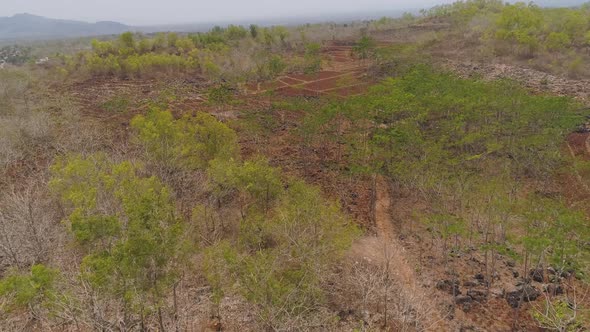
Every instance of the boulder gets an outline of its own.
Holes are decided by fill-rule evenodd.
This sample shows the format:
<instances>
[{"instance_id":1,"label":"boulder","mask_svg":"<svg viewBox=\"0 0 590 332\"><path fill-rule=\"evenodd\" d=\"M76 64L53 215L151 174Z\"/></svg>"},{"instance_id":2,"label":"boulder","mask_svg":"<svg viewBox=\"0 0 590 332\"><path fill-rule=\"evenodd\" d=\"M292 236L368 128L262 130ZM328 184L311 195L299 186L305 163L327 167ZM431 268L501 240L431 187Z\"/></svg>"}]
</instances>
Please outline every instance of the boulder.
<instances>
[{"instance_id":1,"label":"boulder","mask_svg":"<svg viewBox=\"0 0 590 332\"><path fill-rule=\"evenodd\" d=\"M559 284L549 284L543 286L543 291L548 294L554 296L563 294L564 292L563 286Z\"/></svg>"},{"instance_id":2,"label":"boulder","mask_svg":"<svg viewBox=\"0 0 590 332\"><path fill-rule=\"evenodd\" d=\"M505 293L506 292L502 289L498 288L493 288L491 289L490 290L490 294L495 297L502 298L500 297L504 297Z\"/></svg>"},{"instance_id":3,"label":"boulder","mask_svg":"<svg viewBox=\"0 0 590 332\"><path fill-rule=\"evenodd\" d=\"M506 293L506 299L509 304L514 308L518 308L520 305L521 298L523 302L530 302L536 300L541 294L535 287L529 284L524 284L526 285L518 286L517 290Z\"/></svg>"},{"instance_id":4,"label":"boulder","mask_svg":"<svg viewBox=\"0 0 590 332\"><path fill-rule=\"evenodd\" d=\"M487 294L486 291L480 290L468 290L467 293L467 295L477 302L485 302L487 298Z\"/></svg>"},{"instance_id":5,"label":"boulder","mask_svg":"<svg viewBox=\"0 0 590 332\"><path fill-rule=\"evenodd\" d=\"M464 287L475 287L479 284L475 281L471 280L466 280L468 281L464 281L463 284Z\"/></svg>"},{"instance_id":6,"label":"boulder","mask_svg":"<svg viewBox=\"0 0 590 332\"><path fill-rule=\"evenodd\" d=\"M444 291L452 295L456 295L461 294L461 292L459 288L459 282L457 281L446 280L442 280L438 282L437 281L436 288L442 291Z\"/></svg>"},{"instance_id":7,"label":"boulder","mask_svg":"<svg viewBox=\"0 0 590 332\"><path fill-rule=\"evenodd\" d=\"M473 299L471 298L473 297L462 295L460 295L455 297L455 303L459 305L469 303L471 303Z\"/></svg>"},{"instance_id":8,"label":"boulder","mask_svg":"<svg viewBox=\"0 0 590 332\"><path fill-rule=\"evenodd\" d=\"M540 268L536 268L538 269L532 269L529 271L529 275L531 278L533 280L537 282L543 282L544 280L544 270Z\"/></svg>"}]
</instances>

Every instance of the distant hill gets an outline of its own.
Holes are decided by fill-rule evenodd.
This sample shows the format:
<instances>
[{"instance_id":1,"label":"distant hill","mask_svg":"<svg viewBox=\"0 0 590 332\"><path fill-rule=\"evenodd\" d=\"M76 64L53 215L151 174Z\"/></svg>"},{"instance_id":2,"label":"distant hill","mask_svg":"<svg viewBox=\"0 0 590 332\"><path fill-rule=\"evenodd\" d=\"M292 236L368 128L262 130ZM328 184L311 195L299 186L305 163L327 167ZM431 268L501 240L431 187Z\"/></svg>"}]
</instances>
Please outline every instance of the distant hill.
<instances>
[{"instance_id":1,"label":"distant hill","mask_svg":"<svg viewBox=\"0 0 590 332\"><path fill-rule=\"evenodd\" d=\"M91 23L80 21L53 19L29 14L17 14L11 17L0 17L0 40L17 39L40 39L70 37L77 37L99 35L118 34L130 30L132 27L116 22L104 21L95 23Z\"/></svg>"}]
</instances>

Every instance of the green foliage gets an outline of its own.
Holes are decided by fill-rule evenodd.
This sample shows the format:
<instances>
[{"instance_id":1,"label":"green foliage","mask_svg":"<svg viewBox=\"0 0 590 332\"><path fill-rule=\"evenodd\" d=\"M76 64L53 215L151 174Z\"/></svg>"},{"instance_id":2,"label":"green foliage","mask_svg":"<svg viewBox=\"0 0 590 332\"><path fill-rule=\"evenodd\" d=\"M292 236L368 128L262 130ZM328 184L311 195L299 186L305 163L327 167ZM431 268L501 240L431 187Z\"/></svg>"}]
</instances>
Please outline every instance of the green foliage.
<instances>
[{"instance_id":1,"label":"green foliage","mask_svg":"<svg viewBox=\"0 0 590 332\"><path fill-rule=\"evenodd\" d=\"M566 33L560 32L552 32L547 36L546 45L546 46L549 50L556 51L562 50L570 45L571 41L569 37Z\"/></svg>"},{"instance_id":2,"label":"green foliage","mask_svg":"<svg viewBox=\"0 0 590 332\"><path fill-rule=\"evenodd\" d=\"M357 57L361 59L366 59L373 55L375 51L376 44L374 40L370 37L365 35L361 37L354 47L353 50Z\"/></svg>"},{"instance_id":3,"label":"green foliage","mask_svg":"<svg viewBox=\"0 0 590 332\"><path fill-rule=\"evenodd\" d=\"M0 279L0 298L5 298L6 302L0 308L4 311L10 311L20 309L31 308L40 305L44 305L50 303L56 294L54 288L55 280L58 276L58 271L42 265L32 265L30 273L24 274L10 273L2 279Z\"/></svg>"},{"instance_id":4,"label":"green foliage","mask_svg":"<svg viewBox=\"0 0 590 332\"><path fill-rule=\"evenodd\" d=\"M543 51L543 47L552 52L576 49L580 50L586 43L585 35L590 27L590 11L587 6L567 8L542 8L532 3L517 2L512 4L494 0L469 0L467 1L458 1L452 4L437 6L423 13L430 17L443 18L451 22L456 29L469 29L473 31L475 26L488 30L486 34L496 40L503 42L494 44L498 51L504 50L508 46L510 54L528 57L534 57ZM484 22L494 22L490 26Z\"/></svg>"},{"instance_id":5,"label":"green foliage","mask_svg":"<svg viewBox=\"0 0 590 332\"><path fill-rule=\"evenodd\" d=\"M547 262L560 271L576 270L581 274L588 274L587 264L590 260L590 250L583 245L584 241L589 237L590 233L585 226L588 222L587 216L581 211L570 208L562 201L540 197L533 196L521 203L520 210L526 221L527 234L521 238L522 243L528 252L539 257L543 255Z\"/></svg>"},{"instance_id":6,"label":"green foliage","mask_svg":"<svg viewBox=\"0 0 590 332\"><path fill-rule=\"evenodd\" d=\"M351 116L368 118L377 123L385 123L386 127L376 129L370 141L375 154L384 160L386 173L397 179L414 181L417 175L443 179L451 175L460 167L473 174L480 174L492 163L502 168L508 163L516 176L535 174L539 176L548 175L562 163L559 138L572 130L580 120L580 115L573 112L577 105L567 98L530 95L510 82L500 81L490 83L473 80L463 80L449 74L436 73L425 67L418 67L400 79L389 79L372 89L368 96L359 97L346 105Z\"/></svg>"},{"instance_id":7,"label":"green foliage","mask_svg":"<svg viewBox=\"0 0 590 332\"><path fill-rule=\"evenodd\" d=\"M126 112L130 104L130 101L128 97L122 95L118 95L108 100L101 105L101 108L109 112L118 113Z\"/></svg>"},{"instance_id":8,"label":"green foliage","mask_svg":"<svg viewBox=\"0 0 590 332\"><path fill-rule=\"evenodd\" d=\"M259 308L259 318L266 326L277 328L290 318L305 314L317 309L324 297L321 287L322 278L335 261L351 243L359 232L340 211L339 206L323 199L318 189L297 181L289 183L289 187L281 196L269 219L252 216L241 227L239 239L240 247L231 246L227 243L221 243L216 251L219 260L223 259L228 264L230 275L235 281L241 294Z\"/></svg>"},{"instance_id":9,"label":"green foliage","mask_svg":"<svg viewBox=\"0 0 590 332\"><path fill-rule=\"evenodd\" d=\"M178 34L173 32L169 32L166 36L167 42L168 47L176 48L177 47L177 43L179 39Z\"/></svg>"},{"instance_id":10,"label":"green foliage","mask_svg":"<svg viewBox=\"0 0 590 332\"><path fill-rule=\"evenodd\" d=\"M273 55L270 59L268 63L269 75L274 78L282 74L285 69L287 66L281 57L277 55Z\"/></svg>"},{"instance_id":11,"label":"green foliage","mask_svg":"<svg viewBox=\"0 0 590 332\"><path fill-rule=\"evenodd\" d=\"M517 3L513 5L508 5L504 7L500 16L497 21L497 25L496 38L503 40L507 40L526 47L526 55L532 55L538 47L539 41L537 34L540 30L542 25L542 13L539 7L533 4Z\"/></svg>"},{"instance_id":12,"label":"green foliage","mask_svg":"<svg viewBox=\"0 0 590 332\"><path fill-rule=\"evenodd\" d=\"M209 89L208 96L208 101L213 104L225 104L231 101L233 97L233 93L230 87L224 84L213 87Z\"/></svg>"},{"instance_id":13,"label":"green foliage","mask_svg":"<svg viewBox=\"0 0 590 332\"><path fill-rule=\"evenodd\" d=\"M310 43L305 46L304 63L304 70L307 74L311 73L315 73L321 70L322 62L321 55L320 50L321 52L321 45L317 43Z\"/></svg>"},{"instance_id":14,"label":"green foliage","mask_svg":"<svg viewBox=\"0 0 590 332\"><path fill-rule=\"evenodd\" d=\"M213 181L222 189L236 190L248 196L248 201L252 201L254 206L267 211L272 203L283 191L283 185L281 179L279 170L270 166L266 159L259 157L254 159L246 161L241 164L237 163L233 160L216 160L212 161L208 172Z\"/></svg>"},{"instance_id":15,"label":"green foliage","mask_svg":"<svg viewBox=\"0 0 590 332\"><path fill-rule=\"evenodd\" d=\"M496 0L469 0L465 1L457 1L451 4L447 4L436 6L422 13L427 16L434 17L450 17L455 25L464 25L470 21L475 17L479 15L483 15L487 13L493 13L501 11L504 4L502 1Z\"/></svg>"},{"instance_id":16,"label":"green foliage","mask_svg":"<svg viewBox=\"0 0 590 332\"><path fill-rule=\"evenodd\" d=\"M101 75L134 76L138 77L147 76L155 72L166 73L177 73L189 71L198 68L198 62L194 59L176 55L148 53L146 54L133 54L123 58L111 54L106 57L101 57L96 55L90 56L87 60L87 67L91 74L99 76Z\"/></svg>"},{"instance_id":17,"label":"green foliage","mask_svg":"<svg viewBox=\"0 0 590 332\"><path fill-rule=\"evenodd\" d=\"M248 34L248 30L241 26L229 25L225 31L225 33L227 37L227 39L232 40L237 40L244 39Z\"/></svg>"},{"instance_id":18,"label":"green foliage","mask_svg":"<svg viewBox=\"0 0 590 332\"><path fill-rule=\"evenodd\" d=\"M562 300L555 300L551 301L547 301L543 309L531 308L531 314L537 321L541 327L550 330L568 332L583 331L590 322L590 317L587 310L578 305L574 307L566 301Z\"/></svg>"},{"instance_id":19,"label":"green foliage","mask_svg":"<svg viewBox=\"0 0 590 332\"><path fill-rule=\"evenodd\" d=\"M282 45L283 43L283 46L286 42L286 38L289 36L289 32L287 28L283 26L274 26L272 29L272 33L278 37Z\"/></svg>"},{"instance_id":20,"label":"green foliage","mask_svg":"<svg viewBox=\"0 0 590 332\"><path fill-rule=\"evenodd\" d=\"M252 23L249 27L250 34L252 38L256 39L258 36L259 31L259 27L257 25L253 24Z\"/></svg>"},{"instance_id":21,"label":"green foliage","mask_svg":"<svg viewBox=\"0 0 590 332\"><path fill-rule=\"evenodd\" d=\"M176 121L170 112L152 109L145 116L141 115L136 116L131 122L131 126L136 130L138 140L144 147L149 159L160 165L173 168L196 169L206 169L211 161L215 159L224 160L237 157L237 138L235 132L209 114L199 112L194 116L186 115Z\"/></svg>"},{"instance_id":22,"label":"green foliage","mask_svg":"<svg viewBox=\"0 0 590 332\"><path fill-rule=\"evenodd\" d=\"M170 190L155 177L143 177L139 175L141 170L130 162L115 163L100 154L87 157L73 156L58 159L51 168L52 178L49 185L53 192L59 196L68 214L66 220L77 244L84 248L86 255L81 264L82 276L93 286L129 304L144 307L149 298L154 306L158 306L160 298L176 279L178 272L178 264L188 248L182 240L184 224L175 216L175 207L171 197Z\"/></svg>"},{"instance_id":23,"label":"green foliage","mask_svg":"<svg viewBox=\"0 0 590 332\"><path fill-rule=\"evenodd\" d=\"M135 47L135 42L134 37L132 32L125 32L119 36L119 42L123 48L134 49Z\"/></svg>"}]
</instances>

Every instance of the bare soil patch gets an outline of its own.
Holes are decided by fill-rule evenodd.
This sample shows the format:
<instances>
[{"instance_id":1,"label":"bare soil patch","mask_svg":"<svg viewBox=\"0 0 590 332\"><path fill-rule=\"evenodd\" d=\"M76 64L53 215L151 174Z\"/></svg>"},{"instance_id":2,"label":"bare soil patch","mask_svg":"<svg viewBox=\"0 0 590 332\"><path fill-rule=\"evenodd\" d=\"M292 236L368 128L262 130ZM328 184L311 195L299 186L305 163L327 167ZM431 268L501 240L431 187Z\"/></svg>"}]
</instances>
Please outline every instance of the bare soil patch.
<instances>
[{"instance_id":1,"label":"bare soil patch","mask_svg":"<svg viewBox=\"0 0 590 332\"><path fill-rule=\"evenodd\" d=\"M567 143L572 152L573 157L581 157L587 160L590 159L590 146L589 148L590 133L571 133L567 138Z\"/></svg>"}]
</instances>

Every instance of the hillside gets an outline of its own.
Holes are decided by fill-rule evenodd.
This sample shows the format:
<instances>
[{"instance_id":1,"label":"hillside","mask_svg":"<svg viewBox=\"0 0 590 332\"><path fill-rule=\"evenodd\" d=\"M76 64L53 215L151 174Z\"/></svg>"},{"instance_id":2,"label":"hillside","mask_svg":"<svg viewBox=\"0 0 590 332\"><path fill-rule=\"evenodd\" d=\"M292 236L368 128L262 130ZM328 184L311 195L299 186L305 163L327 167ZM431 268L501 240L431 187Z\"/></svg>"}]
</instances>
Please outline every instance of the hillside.
<instances>
[{"instance_id":1,"label":"hillside","mask_svg":"<svg viewBox=\"0 0 590 332\"><path fill-rule=\"evenodd\" d=\"M69 331L451 331L579 331L590 330L590 105L590 7L551 8L489 0L472 0L434 7L415 15L358 22L263 27L231 25L200 33L126 33L96 40L38 63L16 61L0 69L0 232L0 330Z\"/></svg>"},{"instance_id":2,"label":"hillside","mask_svg":"<svg viewBox=\"0 0 590 332\"><path fill-rule=\"evenodd\" d=\"M54 19L28 14L17 14L11 17L0 17L0 40L13 39L41 39L90 36L118 34L130 29L130 27L120 23L107 21L92 23L78 21Z\"/></svg>"}]
</instances>

